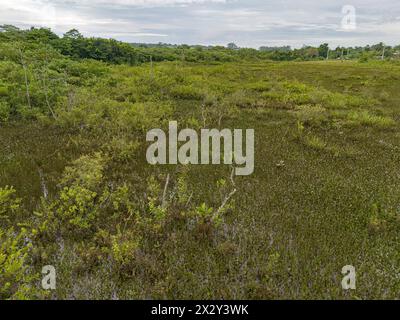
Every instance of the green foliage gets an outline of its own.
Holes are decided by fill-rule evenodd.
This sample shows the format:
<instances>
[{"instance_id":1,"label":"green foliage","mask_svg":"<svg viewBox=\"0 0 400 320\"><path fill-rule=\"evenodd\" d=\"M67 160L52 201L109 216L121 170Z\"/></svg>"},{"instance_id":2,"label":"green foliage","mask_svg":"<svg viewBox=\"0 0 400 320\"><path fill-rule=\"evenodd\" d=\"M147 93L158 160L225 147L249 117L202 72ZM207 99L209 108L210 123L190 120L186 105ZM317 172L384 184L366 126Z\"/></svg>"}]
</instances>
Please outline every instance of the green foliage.
<instances>
[{"instance_id":1,"label":"green foliage","mask_svg":"<svg viewBox=\"0 0 400 320\"><path fill-rule=\"evenodd\" d=\"M10 116L11 111L10 107L7 102L3 101L0 101L0 122L7 122Z\"/></svg>"},{"instance_id":2,"label":"green foliage","mask_svg":"<svg viewBox=\"0 0 400 320\"><path fill-rule=\"evenodd\" d=\"M164 203L160 202L161 191L162 193L161 185L154 176L153 176L148 179L147 189L148 191L147 201L148 199L148 212L149 216L145 218L147 218L147 223L154 224L154 228L158 230L160 229L165 221L167 214L167 204L165 203L166 199L163 199Z\"/></svg>"},{"instance_id":3,"label":"green foliage","mask_svg":"<svg viewBox=\"0 0 400 320\"><path fill-rule=\"evenodd\" d=\"M210 207L209 207L204 203L201 204L201 205L195 208L195 212L194 213L195 217L199 219L199 221L201 224L205 224L211 222L213 215L212 216L214 209Z\"/></svg>"},{"instance_id":4,"label":"green foliage","mask_svg":"<svg viewBox=\"0 0 400 320\"><path fill-rule=\"evenodd\" d=\"M9 227L10 222L14 222L16 213L21 210L21 199L16 197L16 190L12 187L0 188L0 300L9 299L15 299L19 300L26 299L32 299L44 297L43 293L38 289L37 284L38 275L32 267L31 253L33 245L32 242L32 236L26 228Z\"/></svg>"},{"instance_id":5,"label":"green foliage","mask_svg":"<svg viewBox=\"0 0 400 320\"><path fill-rule=\"evenodd\" d=\"M172 89L170 93L172 97L185 100L185 99L190 100L199 100L203 99L204 95L204 93L199 90L199 89L192 86L187 86L182 85L184 86L177 86Z\"/></svg>"},{"instance_id":6,"label":"green foliage","mask_svg":"<svg viewBox=\"0 0 400 320\"><path fill-rule=\"evenodd\" d=\"M62 220L66 220L72 225L76 227L85 229L90 228L92 224L95 220L97 215L95 201L97 193L83 187L79 186L74 186L70 187L66 187L61 191L60 196L60 204L57 209L57 213Z\"/></svg>"},{"instance_id":7,"label":"green foliage","mask_svg":"<svg viewBox=\"0 0 400 320\"><path fill-rule=\"evenodd\" d=\"M135 253L137 252L140 245L140 236L134 233L134 231L130 231L122 233L119 229L117 234L111 237L112 240L111 255L118 269L122 271L133 267L135 262Z\"/></svg>"},{"instance_id":8,"label":"green foliage","mask_svg":"<svg viewBox=\"0 0 400 320\"><path fill-rule=\"evenodd\" d=\"M63 176L61 180L61 184L71 186L82 186L89 189L96 189L102 181L103 176L103 172L106 160L104 158L100 153L96 153L92 156L83 156L73 162L71 166L66 168Z\"/></svg>"},{"instance_id":9,"label":"green foliage","mask_svg":"<svg viewBox=\"0 0 400 320\"><path fill-rule=\"evenodd\" d=\"M0 226L0 300L9 299L23 300L39 298L42 294L39 289L36 289L36 280L38 279L38 275L32 272L31 268L29 266L29 254L32 248L32 243L29 242L27 230L22 228L19 232L12 228L4 230Z\"/></svg>"},{"instance_id":10,"label":"green foliage","mask_svg":"<svg viewBox=\"0 0 400 320\"><path fill-rule=\"evenodd\" d=\"M125 138L113 137L110 142L106 142L103 146L104 153L115 162L128 162L134 160L136 154L141 144L137 141L131 141Z\"/></svg>"},{"instance_id":11,"label":"green foliage","mask_svg":"<svg viewBox=\"0 0 400 320\"><path fill-rule=\"evenodd\" d=\"M21 199L16 197L16 191L13 187L9 187L7 186L4 188L0 188L0 226L4 223L10 220L16 212L20 209Z\"/></svg>"},{"instance_id":12,"label":"green foliage","mask_svg":"<svg viewBox=\"0 0 400 320\"><path fill-rule=\"evenodd\" d=\"M368 52L363 52L359 57L359 62L362 63L366 63L368 62L373 58L374 54L375 53L371 52L366 51Z\"/></svg>"},{"instance_id":13,"label":"green foliage","mask_svg":"<svg viewBox=\"0 0 400 320\"><path fill-rule=\"evenodd\" d=\"M61 180L61 184L66 186L61 191L56 207L56 213L61 220L69 223L73 228L90 229L99 215L99 208L105 200L107 193L101 189L103 180L103 173L105 161L101 154L98 153L93 156L83 156L74 162L71 167L67 167Z\"/></svg>"},{"instance_id":14,"label":"green foliage","mask_svg":"<svg viewBox=\"0 0 400 320\"><path fill-rule=\"evenodd\" d=\"M188 178L188 173L189 171L188 166L183 166L182 172L180 174L177 179L177 201L179 205L184 205L188 204L192 197L193 193L190 192L190 189L188 181L189 177Z\"/></svg>"}]
</instances>

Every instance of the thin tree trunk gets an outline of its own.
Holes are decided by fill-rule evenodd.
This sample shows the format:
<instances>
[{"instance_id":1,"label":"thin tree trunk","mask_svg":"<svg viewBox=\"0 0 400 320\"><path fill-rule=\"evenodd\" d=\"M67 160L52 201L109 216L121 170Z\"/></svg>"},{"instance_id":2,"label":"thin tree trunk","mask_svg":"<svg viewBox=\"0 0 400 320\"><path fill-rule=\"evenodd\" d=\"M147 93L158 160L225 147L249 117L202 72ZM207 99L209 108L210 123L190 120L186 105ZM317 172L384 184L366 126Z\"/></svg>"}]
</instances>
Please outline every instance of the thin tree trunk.
<instances>
[{"instance_id":1,"label":"thin tree trunk","mask_svg":"<svg viewBox=\"0 0 400 320\"><path fill-rule=\"evenodd\" d=\"M236 185L234 179L234 174L235 170L236 169L232 168L231 177L230 177L233 188L233 190L226 196L218 210L213 213L212 217L213 222L220 214L232 197L236 194L237 190Z\"/></svg>"},{"instance_id":2,"label":"thin tree trunk","mask_svg":"<svg viewBox=\"0 0 400 320\"><path fill-rule=\"evenodd\" d=\"M48 89L45 75L43 72L42 79L44 90L45 97L46 103L54 119L56 119L57 118L53 109L50 104L48 97Z\"/></svg>"}]
</instances>

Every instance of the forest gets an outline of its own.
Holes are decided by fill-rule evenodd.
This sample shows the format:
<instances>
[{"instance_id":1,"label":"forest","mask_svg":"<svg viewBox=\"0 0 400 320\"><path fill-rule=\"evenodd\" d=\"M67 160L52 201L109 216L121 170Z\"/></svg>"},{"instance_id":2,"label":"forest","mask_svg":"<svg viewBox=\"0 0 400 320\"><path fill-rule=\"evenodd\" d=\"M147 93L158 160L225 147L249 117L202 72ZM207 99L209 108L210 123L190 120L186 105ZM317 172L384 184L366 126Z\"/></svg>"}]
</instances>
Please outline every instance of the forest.
<instances>
[{"instance_id":1,"label":"forest","mask_svg":"<svg viewBox=\"0 0 400 320\"><path fill-rule=\"evenodd\" d=\"M400 125L398 84L400 80L399 48L381 44L365 47L329 49L327 44L299 49L216 47L131 44L109 39L85 38L75 28L61 37L46 28L22 30L12 26L2 26L0 34L0 299L358 299L398 297L400 282L396 268L399 264L400 199L398 174ZM182 128L255 129L255 172L250 176L236 177L230 165L150 165L146 160L146 133L153 128L168 130L169 121L177 121ZM349 264L358 267L357 291L342 291L342 267ZM41 287L42 267L53 265L57 271L57 289L45 290Z\"/></svg>"}]
</instances>

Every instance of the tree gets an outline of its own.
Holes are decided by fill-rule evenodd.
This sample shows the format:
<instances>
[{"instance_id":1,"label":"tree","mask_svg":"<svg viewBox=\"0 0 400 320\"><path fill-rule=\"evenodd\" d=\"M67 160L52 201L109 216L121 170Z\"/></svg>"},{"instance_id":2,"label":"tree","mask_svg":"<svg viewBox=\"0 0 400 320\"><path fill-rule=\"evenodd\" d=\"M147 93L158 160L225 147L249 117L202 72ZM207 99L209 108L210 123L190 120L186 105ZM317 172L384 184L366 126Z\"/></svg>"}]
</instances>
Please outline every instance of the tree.
<instances>
[{"instance_id":1,"label":"tree","mask_svg":"<svg viewBox=\"0 0 400 320\"><path fill-rule=\"evenodd\" d=\"M319 56L325 58L328 56L329 51L329 47L328 43L323 43L325 44L321 44L318 49Z\"/></svg>"},{"instance_id":2,"label":"tree","mask_svg":"<svg viewBox=\"0 0 400 320\"><path fill-rule=\"evenodd\" d=\"M229 43L227 46L228 49L233 50L238 50L239 48L236 44L232 42L233 43Z\"/></svg>"},{"instance_id":3,"label":"tree","mask_svg":"<svg viewBox=\"0 0 400 320\"><path fill-rule=\"evenodd\" d=\"M70 30L64 34L64 38L76 40L78 39L82 39L83 37L83 35L76 29L72 29Z\"/></svg>"},{"instance_id":4,"label":"tree","mask_svg":"<svg viewBox=\"0 0 400 320\"><path fill-rule=\"evenodd\" d=\"M19 32L20 30L19 28L12 25L1 25L0 28L0 32Z\"/></svg>"},{"instance_id":5,"label":"tree","mask_svg":"<svg viewBox=\"0 0 400 320\"><path fill-rule=\"evenodd\" d=\"M48 28L31 28L31 29L27 34L27 39L30 40L37 41L43 43L48 43L52 41L57 40L60 38Z\"/></svg>"}]
</instances>

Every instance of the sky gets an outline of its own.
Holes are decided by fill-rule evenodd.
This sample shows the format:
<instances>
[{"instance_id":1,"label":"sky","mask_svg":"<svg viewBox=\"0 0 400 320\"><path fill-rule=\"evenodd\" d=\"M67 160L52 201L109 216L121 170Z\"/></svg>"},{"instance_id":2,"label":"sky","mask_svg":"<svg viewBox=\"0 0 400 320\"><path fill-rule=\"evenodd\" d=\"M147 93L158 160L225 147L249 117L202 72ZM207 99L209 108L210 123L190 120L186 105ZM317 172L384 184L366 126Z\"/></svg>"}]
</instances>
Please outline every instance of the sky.
<instances>
[{"instance_id":1,"label":"sky","mask_svg":"<svg viewBox=\"0 0 400 320\"><path fill-rule=\"evenodd\" d=\"M307 45L318 45L327 41L332 47L340 45L350 46L372 44L382 42L388 45L400 45L400 0L394 0L317 0L159 0L0 0L0 24L11 24L21 28L38 27L48 27L60 35L73 28L78 29L84 36L111 38L128 42L221 45L233 42L242 47L279 46L288 45L297 48Z\"/></svg>"}]
</instances>

